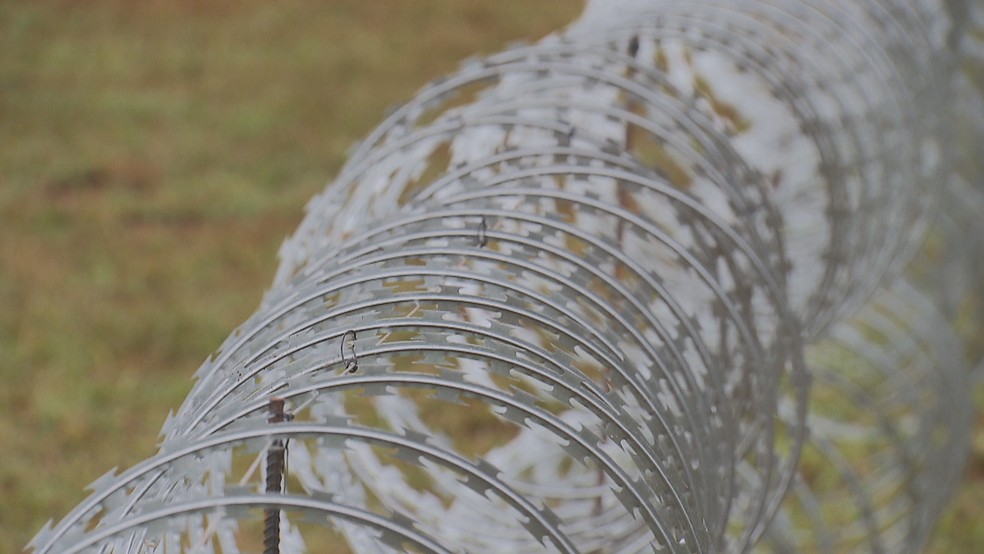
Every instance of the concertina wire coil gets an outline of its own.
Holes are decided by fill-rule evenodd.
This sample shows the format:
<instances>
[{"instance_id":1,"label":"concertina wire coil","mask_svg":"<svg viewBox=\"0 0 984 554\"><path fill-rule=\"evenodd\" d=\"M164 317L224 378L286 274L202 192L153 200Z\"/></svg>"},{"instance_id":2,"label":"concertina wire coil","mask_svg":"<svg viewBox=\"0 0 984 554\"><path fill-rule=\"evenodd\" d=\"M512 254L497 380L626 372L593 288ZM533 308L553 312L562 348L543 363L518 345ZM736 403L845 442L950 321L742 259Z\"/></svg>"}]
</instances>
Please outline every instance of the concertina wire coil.
<instances>
[{"instance_id":1,"label":"concertina wire coil","mask_svg":"<svg viewBox=\"0 0 984 554\"><path fill-rule=\"evenodd\" d=\"M464 65L396 110L356 148L334 182L311 202L297 233L284 244L276 280L259 309L198 370L193 391L164 425L160 453L118 475L111 472L92 484L92 495L56 525L47 525L29 545L37 552L291 552L565 552L920 551L958 481L969 444L972 373L952 322L980 292L979 158L984 112L973 75L984 66L984 40L964 29L984 22L982 4L926 0L595 0L565 32ZM921 246L926 238L950 246L934 256Z\"/></svg>"}]
</instances>

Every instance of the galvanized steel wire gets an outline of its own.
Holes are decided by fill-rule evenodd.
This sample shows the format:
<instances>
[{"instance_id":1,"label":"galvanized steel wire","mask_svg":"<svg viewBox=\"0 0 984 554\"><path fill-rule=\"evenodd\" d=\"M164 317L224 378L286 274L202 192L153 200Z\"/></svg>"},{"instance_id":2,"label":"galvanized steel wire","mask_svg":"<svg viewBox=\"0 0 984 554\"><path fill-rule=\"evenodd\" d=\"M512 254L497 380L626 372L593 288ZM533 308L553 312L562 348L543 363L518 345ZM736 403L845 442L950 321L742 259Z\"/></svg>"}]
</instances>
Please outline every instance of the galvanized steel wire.
<instances>
[{"instance_id":1,"label":"galvanized steel wire","mask_svg":"<svg viewBox=\"0 0 984 554\"><path fill-rule=\"evenodd\" d=\"M939 226L937 186L955 178L961 146L953 140L953 113L937 109L939 98L952 97L961 61L952 14L967 6L929 1L655 0L594 3L567 32L464 65L395 111L355 149L334 184L312 201L297 233L285 243L275 284L260 307L196 373L197 382L184 404L165 424L161 452L131 469L96 481L92 496L31 543L36 552L240 552L256 542L259 516L280 518L279 528L265 527L267 542L286 552L336 543L357 552L724 551L870 548L888 553L921 548L953 486L967 448L970 373L952 326L921 291L897 281L929 229L963 228L955 218Z\"/></svg>"}]
</instances>

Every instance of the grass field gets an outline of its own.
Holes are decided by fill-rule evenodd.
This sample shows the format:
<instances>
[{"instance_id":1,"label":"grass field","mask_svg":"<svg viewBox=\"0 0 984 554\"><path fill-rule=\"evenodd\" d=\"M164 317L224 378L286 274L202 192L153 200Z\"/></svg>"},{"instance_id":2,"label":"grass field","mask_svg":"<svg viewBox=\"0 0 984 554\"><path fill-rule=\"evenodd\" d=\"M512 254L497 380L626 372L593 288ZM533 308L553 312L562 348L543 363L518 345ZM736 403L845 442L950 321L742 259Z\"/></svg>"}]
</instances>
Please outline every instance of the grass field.
<instances>
[{"instance_id":1,"label":"grass field","mask_svg":"<svg viewBox=\"0 0 984 554\"><path fill-rule=\"evenodd\" d=\"M84 486L115 466L127 467L154 453L158 431L169 409L176 408L190 389L193 370L255 307L272 279L280 243L300 222L304 205L339 169L348 147L371 129L391 106L472 54L494 52L515 39L535 39L563 25L581 10L575 0L468 2L451 0L215 1L157 1L23 2L0 0L0 446L0 553L18 551L49 518L60 518L85 496ZM937 552L963 552L984 540L984 427L979 425L968 481L937 539Z\"/></svg>"}]
</instances>

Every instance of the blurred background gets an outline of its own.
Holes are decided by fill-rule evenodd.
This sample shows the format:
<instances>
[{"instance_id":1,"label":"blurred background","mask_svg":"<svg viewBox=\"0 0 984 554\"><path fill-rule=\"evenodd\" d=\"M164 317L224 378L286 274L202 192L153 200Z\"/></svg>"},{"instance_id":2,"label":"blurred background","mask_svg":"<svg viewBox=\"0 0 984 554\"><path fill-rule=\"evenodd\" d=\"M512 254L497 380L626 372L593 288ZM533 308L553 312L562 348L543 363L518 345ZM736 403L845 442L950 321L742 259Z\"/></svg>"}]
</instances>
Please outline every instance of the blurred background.
<instances>
[{"instance_id":1,"label":"blurred background","mask_svg":"<svg viewBox=\"0 0 984 554\"><path fill-rule=\"evenodd\" d=\"M49 518L59 519L87 495L83 487L114 467L126 468L155 453L159 430L169 410L177 408L192 385L191 374L224 338L253 312L273 277L279 245L301 220L305 203L331 179L344 161L347 149L382 119L388 107L405 100L428 81L449 72L467 57L497 51L516 40L533 41L573 20L583 5L579 0L469 2L458 0L289 0L273 3L259 0L47 1L0 0L0 496L0 552L17 552ZM969 552L984 543L984 419L979 418L965 484L936 534L933 552ZM978 406L984 406L984 393L977 391Z\"/></svg>"}]
</instances>

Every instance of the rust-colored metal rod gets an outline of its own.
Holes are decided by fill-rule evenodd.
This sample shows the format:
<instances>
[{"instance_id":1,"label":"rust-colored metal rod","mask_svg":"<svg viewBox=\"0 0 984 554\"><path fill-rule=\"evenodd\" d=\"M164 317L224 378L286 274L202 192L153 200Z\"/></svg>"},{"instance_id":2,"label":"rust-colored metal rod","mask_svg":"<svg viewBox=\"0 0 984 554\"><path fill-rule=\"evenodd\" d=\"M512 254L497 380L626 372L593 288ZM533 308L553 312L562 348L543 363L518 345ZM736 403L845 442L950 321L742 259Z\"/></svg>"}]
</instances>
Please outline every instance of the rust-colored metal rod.
<instances>
[{"instance_id":1,"label":"rust-colored metal rod","mask_svg":"<svg viewBox=\"0 0 984 554\"><path fill-rule=\"evenodd\" d=\"M282 493L285 476L285 442L280 439L275 439L267 451L266 462L265 492L270 493ZM264 546L264 554L280 554L280 509L271 507L264 510L264 530L263 534ZM285 399L278 397L270 398L269 407L270 416L268 419L268 423L280 423L286 420L284 409Z\"/></svg>"}]
</instances>

